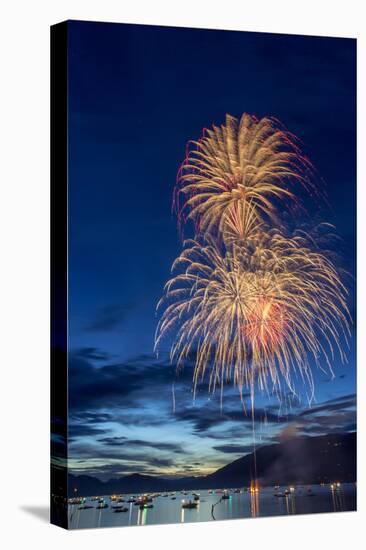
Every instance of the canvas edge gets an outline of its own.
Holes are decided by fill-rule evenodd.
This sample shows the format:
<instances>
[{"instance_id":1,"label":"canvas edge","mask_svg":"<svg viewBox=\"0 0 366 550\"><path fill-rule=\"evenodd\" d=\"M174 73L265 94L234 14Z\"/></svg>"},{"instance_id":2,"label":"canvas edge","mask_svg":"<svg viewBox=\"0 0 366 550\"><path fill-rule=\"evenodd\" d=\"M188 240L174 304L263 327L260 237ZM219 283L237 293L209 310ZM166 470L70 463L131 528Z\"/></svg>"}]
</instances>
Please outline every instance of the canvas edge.
<instances>
[{"instance_id":1,"label":"canvas edge","mask_svg":"<svg viewBox=\"0 0 366 550\"><path fill-rule=\"evenodd\" d=\"M51 143L50 150L51 169L50 173L51 195L50 205L51 215L51 316L51 351L50 355L51 373L51 436L50 493L50 523L68 529L67 503L68 493L67 450L68 428L67 351L68 322L67 305L67 152L68 148L67 131L67 55L68 25L66 21L50 27L50 57L51 61L50 74L50 139Z\"/></svg>"}]
</instances>

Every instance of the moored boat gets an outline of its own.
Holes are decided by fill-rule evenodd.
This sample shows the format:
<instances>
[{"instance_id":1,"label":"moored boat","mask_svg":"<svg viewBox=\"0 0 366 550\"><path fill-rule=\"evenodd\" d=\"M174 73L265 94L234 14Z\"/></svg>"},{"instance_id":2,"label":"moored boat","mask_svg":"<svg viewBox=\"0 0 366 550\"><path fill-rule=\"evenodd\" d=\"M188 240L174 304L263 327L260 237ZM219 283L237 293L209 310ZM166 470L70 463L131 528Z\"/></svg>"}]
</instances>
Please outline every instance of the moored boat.
<instances>
[{"instance_id":1,"label":"moored boat","mask_svg":"<svg viewBox=\"0 0 366 550\"><path fill-rule=\"evenodd\" d=\"M100 509L104 509L108 508L108 504L106 503L104 499L101 499L97 502L99 502L97 507L95 508Z\"/></svg>"},{"instance_id":2,"label":"moored boat","mask_svg":"<svg viewBox=\"0 0 366 550\"><path fill-rule=\"evenodd\" d=\"M187 501L189 502L184 502L183 500L182 508L185 509L192 509L197 508L198 504L199 503L191 500Z\"/></svg>"}]
</instances>

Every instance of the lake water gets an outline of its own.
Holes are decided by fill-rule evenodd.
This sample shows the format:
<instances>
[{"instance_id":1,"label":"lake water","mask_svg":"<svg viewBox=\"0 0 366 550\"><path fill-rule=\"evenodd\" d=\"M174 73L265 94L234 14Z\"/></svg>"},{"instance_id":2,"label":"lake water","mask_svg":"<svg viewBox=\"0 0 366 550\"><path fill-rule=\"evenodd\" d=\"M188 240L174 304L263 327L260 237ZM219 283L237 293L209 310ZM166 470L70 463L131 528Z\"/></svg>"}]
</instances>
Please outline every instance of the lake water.
<instances>
[{"instance_id":1,"label":"lake water","mask_svg":"<svg viewBox=\"0 0 366 550\"><path fill-rule=\"evenodd\" d=\"M86 504L94 508L79 511L79 505L68 505L69 529L126 526L211 521L218 520L287 515L332 512L351 511L356 510L356 484L343 484L339 487L319 486L294 487L289 495L276 498L275 493L283 493L287 487L282 487L277 490L273 488L263 488L257 493L252 493L243 490L239 493L228 491L229 499L219 501L223 494L219 492L210 494L207 490L195 491L200 494L200 500L196 509L183 509L182 504L193 498L190 491L186 496L177 491L175 501L171 495L153 497L153 508L146 508L142 510L132 503L118 504L128 508L127 512L115 513L112 506L117 505L111 501L109 496L105 496L105 501L109 507L105 509L96 509L97 503L87 497ZM132 495L123 495L126 501ZM215 503L214 510L214 519L212 515L212 507Z\"/></svg>"}]
</instances>

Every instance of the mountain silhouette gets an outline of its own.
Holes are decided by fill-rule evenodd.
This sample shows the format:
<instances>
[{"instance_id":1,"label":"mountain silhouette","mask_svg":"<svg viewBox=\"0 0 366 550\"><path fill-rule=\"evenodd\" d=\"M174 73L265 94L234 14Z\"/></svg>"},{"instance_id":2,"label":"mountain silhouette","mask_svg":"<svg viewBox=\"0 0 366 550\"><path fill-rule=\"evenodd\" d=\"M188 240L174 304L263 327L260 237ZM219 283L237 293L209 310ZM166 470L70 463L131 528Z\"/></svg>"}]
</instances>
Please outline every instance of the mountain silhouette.
<instances>
[{"instance_id":1,"label":"mountain silhouette","mask_svg":"<svg viewBox=\"0 0 366 550\"><path fill-rule=\"evenodd\" d=\"M336 434L314 437L296 437L280 442L258 448L255 453L251 453L230 463L207 476L171 478L166 478L136 473L118 478L113 478L108 481L102 481L95 477L84 475L77 476L69 474L68 491L70 497L76 494L86 496L119 493L136 493L179 490L188 489L211 489L229 487L239 487L248 486L252 480L256 477L261 486L291 484L306 484L329 483L334 481L345 482L354 482L356 478L356 432L341 434Z\"/></svg>"}]
</instances>

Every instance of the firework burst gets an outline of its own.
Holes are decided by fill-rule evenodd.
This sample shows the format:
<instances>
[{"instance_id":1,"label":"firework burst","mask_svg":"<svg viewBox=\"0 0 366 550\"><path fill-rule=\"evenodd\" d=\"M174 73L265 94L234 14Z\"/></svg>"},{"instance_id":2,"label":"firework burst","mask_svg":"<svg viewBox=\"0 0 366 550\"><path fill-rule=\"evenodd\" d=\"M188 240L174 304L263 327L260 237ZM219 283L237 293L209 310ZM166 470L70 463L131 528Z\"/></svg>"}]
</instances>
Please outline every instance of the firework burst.
<instances>
[{"instance_id":1,"label":"firework burst","mask_svg":"<svg viewBox=\"0 0 366 550\"><path fill-rule=\"evenodd\" d=\"M221 232L238 217L238 212L245 217L241 217L241 223L247 225L246 216L250 219L250 224L271 220L277 223L278 206L282 209L284 201L301 205L294 191L297 183L311 193L316 191L312 181L313 170L309 161L302 153L294 136L280 125L274 118L266 117L259 120L255 117L245 114L239 120L227 114L225 124L207 129L200 140L190 142L191 146L178 174L177 185L175 191L174 205L180 221L193 220L198 231L205 233Z\"/></svg>"},{"instance_id":2,"label":"firework burst","mask_svg":"<svg viewBox=\"0 0 366 550\"><path fill-rule=\"evenodd\" d=\"M281 395L285 387L295 394L298 380L306 384L310 402L315 391L311 364L333 374L332 366L336 353L345 361L344 343L348 344L350 317L347 305L347 291L329 254L321 248L324 238L314 238L299 230L291 234L280 224L281 212L290 204L302 207L295 188L300 187L312 194L320 194L312 180L313 168L298 146L297 139L274 119L267 117L260 120L245 113L239 120L227 114L225 124L207 129L199 141L193 143L179 171L173 204L181 222L192 219L195 229L195 238L185 242L183 250L172 266L173 274L158 305L162 313L156 330L155 349L166 338L171 344L171 358L180 369L193 355L195 362L193 381L195 391L198 382L208 376L210 392L223 385L230 380L238 387L242 397L244 388L250 390L252 410L256 388Z\"/></svg>"},{"instance_id":3,"label":"firework burst","mask_svg":"<svg viewBox=\"0 0 366 550\"><path fill-rule=\"evenodd\" d=\"M194 386L208 374L210 391L232 379L242 395L243 388L249 389L253 397L255 389L281 391L283 381L291 392L295 392L295 379L299 378L308 385L310 397L313 392L313 378L309 361L310 355L319 367L332 373L332 361L337 350L342 360L346 360L341 343L349 336L349 315L346 302L346 291L332 262L325 254L311 249L304 235L286 237L278 230L262 230L248 239L228 246L220 245L211 236L186 242L184 249L172 266L173 276L165 285L165 294L158 306L164 309L157 329L156 348L164 337L172 337L171 357L180 368L191 355L195 354Z\"/></svg>"}]
</instances>

